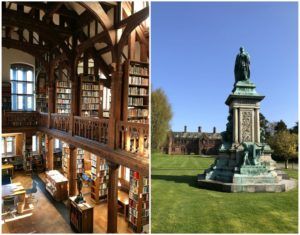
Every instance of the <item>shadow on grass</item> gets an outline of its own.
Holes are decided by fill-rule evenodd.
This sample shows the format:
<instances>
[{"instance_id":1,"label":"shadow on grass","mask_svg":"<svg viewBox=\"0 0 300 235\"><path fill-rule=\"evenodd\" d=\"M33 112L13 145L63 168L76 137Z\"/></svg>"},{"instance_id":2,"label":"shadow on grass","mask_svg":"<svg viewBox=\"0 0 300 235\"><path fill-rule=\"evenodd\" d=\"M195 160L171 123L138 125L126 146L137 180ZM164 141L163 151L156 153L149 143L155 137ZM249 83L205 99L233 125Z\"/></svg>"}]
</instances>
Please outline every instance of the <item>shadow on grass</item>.
<instances>
[{"instance_id":1,"label":"shadow on grass","mask_svg":"<svg viewBox=\"0 0 300 235\"><path fill-rule=\"evenodd\" d=\"M199 188L198 184L197 183L197 175L194 176L190 175L182 175L178 176L174 175L152 175L151 178L153 180L160 180L171 181L177 183L185 183L191 186L192 187Z\"/></svg>"}]
</instances>

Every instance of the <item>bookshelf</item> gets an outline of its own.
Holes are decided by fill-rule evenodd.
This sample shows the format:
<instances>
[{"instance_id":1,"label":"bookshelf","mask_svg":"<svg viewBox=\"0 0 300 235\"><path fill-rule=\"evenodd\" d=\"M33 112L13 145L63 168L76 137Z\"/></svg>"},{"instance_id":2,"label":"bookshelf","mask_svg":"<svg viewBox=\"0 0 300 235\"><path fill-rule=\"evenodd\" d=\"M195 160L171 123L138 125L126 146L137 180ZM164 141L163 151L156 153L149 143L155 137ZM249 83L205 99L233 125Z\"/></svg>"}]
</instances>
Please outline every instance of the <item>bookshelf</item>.
<instances>
[{"instance_id":1,"label":"bookshelf","mask_svg":"<svg viewBox=\"0 0 300 235\"><path fill-rule=\"evenodd\" d=\"M96 203L99 203L101 199L106 199L108 191L107 187L109 174L108 176L108 166L105 160L93 154L91 154L91 176L92 180L91 191L91 196L92 200Z\"/></svg>"},{"instance_id":2,"label":"bookshelf","mask_svg":"<svg viewBox=\"0 0 300 235\"><path fill-rule=\"evenodd\" d=\"M149 109L149 64L145 62L141 62L135 61L130 60L125 62L124 85L123 102L124 100L123 106L124 120L127 120L131 122L148 123Z\"/></svg>"},{"instance_id":3,"label":"bookshelf","mask_svg":"<svg viewBox=\"0 0 300 235\"><path fill-rule=\"evenodd\" d=\"M95 117L99 117L100 99L100 88L99 81L97 77L93 75L89 75L85 76L81 75L80 77L81 85L80 105L81 109L81 116Z\"/></svg>"},{"instance_id":4,"label":"bookshelf","mask_svg":"<svg viewBox=\"0 0 300 235\"><path fill-rule=\"evenodd\" d=\"M57 81L56 84L56 112L59 113L65 113L69 114L71 111L71 82L69 81Z\"/></svg>"},{"instance_id":5,"label":"bookshelf","mask_svg":"<svg viewBox=\"0 0 300 235\"><path fill-rule=\"evenodd\" d=\"M69 178L69 167L70 155L70 151L69 146L65 143L63 143L62 150L62 169L63 175L67 178Z\"/></svg>"},{"instance_id":6,"label":"bookshelf","mask_svg":"<svg viewBox=\"0 0 300 235\"><path fill-rule=\"evenodd\" d=\"M137 172L131 170L130 173L130 178L129 201L129 215L128 217L129 225L134 231L135 232L140 233L146 231L149 223L149 181L147 177L143 177Z\"/></svg>"},{"instance_id":7,"label":"bookshelf","mask_svg":"<svg viewBox=\"0 0 300 235\"><path fill-rule=\"evenodd\" d=\"M11 109L11 84L8 82L2 82L2 110L5 111L10 111Z\"/></svg>"},{"instance_id":8,"label":"bookshelf","mask_svg":"<svg viewBox=\"0 0 300 235\"><path fill-rule=\"evenodd\" d=\"M36 94L36 110L42 112L48 112L48 95L45 93L39 93L41 94Z\"/></svg>"},{"instance_id":9,"label":"bookshelf","mask_svg":"<svg viewBox=\"0 0 300 235\"><path fill-rule=\"evenodd\" d=\"M54 165L53 163L54 169L61 169L62 167L62 151L58 150L56 150L53 154L53 159Z\"/></svg>"},{"instance_id":10,"label":"bookshelf","mask_svg":"<svg viewBox=\"0 0 300 235\"><path fill-rule=\"evenodd\" d=\"M77 165L76 163L77 167L76 172L79 173L84 173L84 150L79 148L77 148Z\"/></svg>"},{"instance_id":11,"label":"bookshelf","mask_svg":"<svg viewBox=\"0 0 300 235\"><path fill-rule=\"evenodd\" d=\"M68 198L70 199L70 221L71 227L76 231L74 232L83 233L93 233L93 207L86 203L77 204L75 201L76 197L76 196Z\"/></svg>"}]
</instances>

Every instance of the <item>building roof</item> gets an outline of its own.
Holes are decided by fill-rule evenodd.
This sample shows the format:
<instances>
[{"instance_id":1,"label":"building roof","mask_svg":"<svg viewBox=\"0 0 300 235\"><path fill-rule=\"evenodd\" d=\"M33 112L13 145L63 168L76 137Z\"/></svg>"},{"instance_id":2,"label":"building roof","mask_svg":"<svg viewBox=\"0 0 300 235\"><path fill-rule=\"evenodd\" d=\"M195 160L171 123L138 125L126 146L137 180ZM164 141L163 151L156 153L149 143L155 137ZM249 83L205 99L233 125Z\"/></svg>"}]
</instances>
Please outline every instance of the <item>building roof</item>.
<instances>
[{"instance_id":1,"label":"building roof","mask_svg":"<svg viewBox=\"0 0 300 235\"><path fill-rule=\"evenodd\" d=\"M170 132L173 138L180 138L195 139L199 139L203 138L210 139L222 139L222 137L220 133L216 133L200 132L172 132L172 131Z\"/></svg>"}]
</instances>

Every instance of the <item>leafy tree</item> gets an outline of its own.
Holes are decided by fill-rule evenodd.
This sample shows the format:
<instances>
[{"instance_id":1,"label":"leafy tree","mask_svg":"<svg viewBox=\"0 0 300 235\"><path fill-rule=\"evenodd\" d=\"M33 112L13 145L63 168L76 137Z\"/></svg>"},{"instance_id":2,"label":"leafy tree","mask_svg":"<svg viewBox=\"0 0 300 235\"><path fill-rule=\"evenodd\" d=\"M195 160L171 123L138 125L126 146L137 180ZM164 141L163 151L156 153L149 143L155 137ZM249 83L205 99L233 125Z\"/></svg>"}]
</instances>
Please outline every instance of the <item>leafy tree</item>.
<instances>
[{"instance_id":1,"label":"leafy tree","mask_svg":"<svg viewBox=\"0 0 300 235\"><path fill-rule=\"evenodd\" d=\"M296 122L295 126L290 129L290 132L296 134L298 134L298 122Z\"/></svg>"},{"instance_id":2,"label":"leafy tree","mask_svg":"<svg viewBox=\"0 0 300 235\"><path fill-rule=\"evenodd\" d=\"M169 124L172 117L172 111L171 106L168 101L167 97L164 91L160 88L159 89L152 91L151 98L151 111L152 109L151 118L151 146L153 150L159 150L161 146L165 143L167 136L167 134L170 128L170 124Z\"/></svg>"},{"instance_id":3,"label":"leafy tree","mask_svg":"<svg viewBox=\"0 0 300 235\"><path fill-rule=\"evenodd\" d=\"M270 137L268 142L271 147L274 151L274 153L273 154L284 159L285 161L285 167L287 170L288 166L288 161L293 158L297 158L298 156L298 145L297 147L298 141L298 135L290 132L286 130L281 130L283 131L278 131L275 135Z\"/></svg>"},{"instance_id":4,"label":"leafy tree","mask_svg":"<svg viewBox=\"0 0 300 235\"><path fill-rule=\"evenodd\" d=\"M276 132L286 131L287 130L287 126L283 120L281 120L276 124L275 129Z\"/></svg>"}]
</instances>

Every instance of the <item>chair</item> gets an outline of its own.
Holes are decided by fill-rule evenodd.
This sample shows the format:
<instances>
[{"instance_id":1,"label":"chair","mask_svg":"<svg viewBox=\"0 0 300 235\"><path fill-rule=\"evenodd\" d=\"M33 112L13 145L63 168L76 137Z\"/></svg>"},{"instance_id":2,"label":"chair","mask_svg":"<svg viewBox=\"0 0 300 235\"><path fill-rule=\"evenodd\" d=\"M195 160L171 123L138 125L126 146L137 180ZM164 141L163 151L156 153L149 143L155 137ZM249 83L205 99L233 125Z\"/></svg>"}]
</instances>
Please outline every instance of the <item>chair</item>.
<instances>
[{"instance_id":1,"label":"chair","mask_svg":"<svg viewBox=\"0 0 300 235\"><path fill-rule=\"evenodd\" d=\"M3 209L2 207L3 214L7 214L13 216L16 211L16 197L14 196L8 196L3 199Z\"/></svg>"}]
</instances>

